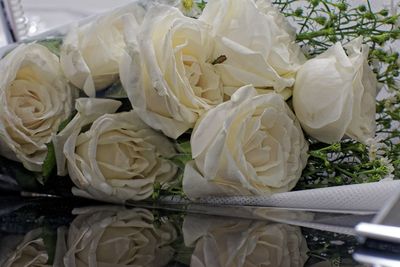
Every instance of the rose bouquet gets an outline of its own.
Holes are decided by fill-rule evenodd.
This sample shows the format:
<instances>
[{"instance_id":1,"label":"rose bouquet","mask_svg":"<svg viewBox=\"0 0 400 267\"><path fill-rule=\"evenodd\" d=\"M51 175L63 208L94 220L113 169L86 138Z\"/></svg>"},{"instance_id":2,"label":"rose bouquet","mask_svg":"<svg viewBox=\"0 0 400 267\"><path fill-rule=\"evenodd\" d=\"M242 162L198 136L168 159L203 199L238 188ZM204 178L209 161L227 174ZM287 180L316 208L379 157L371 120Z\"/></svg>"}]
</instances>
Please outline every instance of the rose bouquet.
<instances>
[{"instance_id":1,"label":"rose bouquet","mask_svg":"<svg viewBox=\"0 0 400 267\"><path fill-rule=\"evenodd\" d=\"M394 7L374 12L369 4L352 8L346 1L333 2L322 0L298 1L236 0L213 0L205 1L138 1L30 42L18 45L1 59L0 102L0 153L4 158L3 173L15 178L23 190L68 194L110 202L136 201L173 195L183 196L192 200L212 196L266 196L296 190L391 180L400 172L398 136L399 109L398 98L399 54L389 46L399 37L398 18ZM381 89L387 93L377 101L377 96Z\"/></svg>"}]
</instances>

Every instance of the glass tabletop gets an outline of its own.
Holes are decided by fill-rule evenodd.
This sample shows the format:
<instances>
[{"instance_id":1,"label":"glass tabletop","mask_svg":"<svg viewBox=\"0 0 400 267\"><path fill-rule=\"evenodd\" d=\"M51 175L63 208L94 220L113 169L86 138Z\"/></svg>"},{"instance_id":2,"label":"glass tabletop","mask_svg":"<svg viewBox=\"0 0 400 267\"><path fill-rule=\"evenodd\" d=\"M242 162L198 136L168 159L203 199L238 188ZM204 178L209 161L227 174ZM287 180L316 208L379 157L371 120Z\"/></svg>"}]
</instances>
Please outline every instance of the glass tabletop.
<instances>
[{"instance_id":1,"label":"glass tabletop","mask_svg":"<svg viewBox=\"0 0 400 267\"><path fill-rule=\"evenodd\" d=\"M261 209L245 208L213 207L200 205L170 206L141 203L131 207L115 206L105 206L85 200L63 200L56 198L37 198L23 199L13 196L3 196L0 203L0 266L230 266L312 266L316 267L329 266L363 266L352 259L352 255L359 245L357 239L349 230L356 221L369 219L368 215L321 214L299 211L265 208ZM205 210L209 214L202 214Z\"/></svg>"}]
</instances>

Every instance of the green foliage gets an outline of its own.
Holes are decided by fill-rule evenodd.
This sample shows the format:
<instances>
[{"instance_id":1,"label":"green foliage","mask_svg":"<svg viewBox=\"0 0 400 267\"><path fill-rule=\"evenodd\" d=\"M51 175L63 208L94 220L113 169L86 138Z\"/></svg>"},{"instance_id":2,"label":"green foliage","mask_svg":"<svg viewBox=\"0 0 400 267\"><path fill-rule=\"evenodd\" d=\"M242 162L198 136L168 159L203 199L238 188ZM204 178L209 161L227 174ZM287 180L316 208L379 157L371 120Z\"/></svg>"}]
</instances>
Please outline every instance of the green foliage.
<instances>
[{"instance_id":1,"label":"green foliage","mask_svg":"<svg viewBox=\"0 0 400 267\"><path fill-rule=\"evenodd\" d=\"M63 41L62 38L50 38L52 39L47 39L39 41L38 44L40 44L48 48L50 51L58 56L60 55L60 51L61 47Z\"/></svg>"},{"instance_id":2,"label":"green foliage","mask_svg":"<svg viewBox=\"0 0 400 267\"><path fill-rule=\"evenodd\" d=\"M42 172L43 180L39 181L43 184L45 184L52 174L54 174L54 172L56 168L56 158L54 144L51 142L46 145L47 147L47 154L42 166Z\"/></svg>"},{"instance_id":3,"label":"green foliage","mask_svg":"<svg viewBox=\"0 0 400 267\"><path fill-rule=\"evenodd\" d=\"M15 178L19 186L25 190L33 192L37 192L40 191L41 187L40 181L42 180L42 177L40 173L31 172L25 169L21 164L8 162L11 163L7 166L14 169L15 167L15 173L11 176Z\"/></svg>"},{"instance_id":4,"label":"green foliage","mask_svg":"<svg viewBox=\"0 0 400 267\"><path fill-rule=\"evenodd\" d=\"M43 185L45 185L50 177L55 174L56 170L56 157L54 145L51 141L50 143L46 144L47 148L47 153L42 166L42 174L38 176L38 181ZM74 117L76 113L76 110L74 113L65 120L60 124L58 129L58 133L62 131Z\"/></svg>"},{"instance_id":5,"label":"green foliage","mask_svg":"<svg viewBox=\"0 0 400 267\"><path fill-rule=\"evenodd\" d=\"M177 175L173 181L165 185L160 185L162 184L156 182L154 185L153 197L152 195L153 200L158 200L162 196L168 196L175 195L185 197L182 186L184 169L187 163L192 160L190 141L188 136L185 137L177 141L176 145L177 153L170 158L165 160L168 160L175 164L178 169Z\"/></svg>"},{"instance_id":6,"label":"green foliage","mask_svg":"<svg viewBox=\"0 0 400 267\"><path fill-rule=\"evenodd\" d=\"M197 6L202 10L204 10L205 6L206 6L207 2L203 0L197 2Z\"/></svg>"},{"instance_id":7,"label":"green foliage","mask_svg":"<svg viewBox=\"0 0 400 267\"><path fill-rule=\"evenodd\" d=\"M53 264L56 250L57 246L57 229L54 229L50 226L48 225L42 228L42 236L45 247L48 254L48 264Z\"/></svg>"},{"instance_id":8,"label":"green foliage","mask_svg":"<svg viewBox=\"0 0 400 267\"><path fill-rule=\"evenodd\" d=\"M101 97L106 98L119 99L123 99L128 97L126 92L123 87L120 81L117 81L104 91L101 95Z\"/></svg>"},{"instance_id":9,"label":"green foliage","mask_svg":"<svg viewBox=\"0 0 400 267\"><path fill-rule=\"evenodd\" d=\"M303 235L307 241L307 245L309 249L308 255L309 259L306 264L306 266L311 266L321 261L330 263L330 266L355 266L357 263L352 256L353 251L359 246L359 244L356 237L342 234L326 232L318 230L313 229L303 228L302 231Z\"/></svg>"}]
</instances>

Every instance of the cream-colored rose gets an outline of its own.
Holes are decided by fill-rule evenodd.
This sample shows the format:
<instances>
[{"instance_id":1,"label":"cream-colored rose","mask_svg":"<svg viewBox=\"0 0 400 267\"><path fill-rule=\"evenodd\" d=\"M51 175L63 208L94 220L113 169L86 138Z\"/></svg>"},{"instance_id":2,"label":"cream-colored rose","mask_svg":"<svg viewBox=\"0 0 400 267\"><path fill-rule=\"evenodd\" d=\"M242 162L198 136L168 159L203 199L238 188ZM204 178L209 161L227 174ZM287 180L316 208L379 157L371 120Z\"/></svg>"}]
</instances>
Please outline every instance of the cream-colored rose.
<instances>
[{"instance_id":1,"label":"cream-colored rose","mask_svg":"<svg viewBox=\"0 0 400 267\"><path fill-rule=\"evenodd\" d=\"M362 38L357 38L343 48L339 42L319 56L310 60L302 66L297 75L293 97L293 104L295 112L303 128L309 135L322 142L331 143L340 141L345 135L362 142L374 137L376 124L375 122L376 106L377 80L367 62L368 56L368 46L362 44Z\"/></svg>"},{"instance_id":2,"label":"cream-colored rose","mask_svg":"<svg viewBox=\"0 0 400 267\"><path fill-rule=\"evenodd\" d=\"M163 131L166 135L172 138L177 138L188 129L192 128L199 117L205 111L218 104L222 101L222 90L219 77L215 72L211 55L212 47L212 39L209 34L210 28L207 24L195 19L186 17L177 9L169 6L157 5L148 11L136 39L130 37L134 34L127 34L128 48L121 64L121 80L132 104L142 120L155 129Z\"/></svg>"},{"instance_id":3,"label":"cream-colored rose","mask_svg":"<svg viewBox=\"0 0 400 267\"><path fill-rule=\"evenodd\" d=\"M291 96L292 92L288 88L293 86L297 70L304 63L305 58L295 40L295 32L283 16L267 1L240 0L210 0L199 19L211 25L216 44L213 54L213 58L217 58L222 55L226 57L225 61L215 66L222 78L225 94L230 95L242 86L252 84L262 93L273 91L283 95L285 99Z\"/></svg>"},{"instance_id":4,"label":"cream-colored rose","mask_svg":"<svg viewBox=\"0 0 400 267\"><path fill-rule=\"evenodd\" d=\"M270 224L260 221L256 221L233 219L226 220L225 218L191 216L187 216L183 224L183 232L185 245L191 247L195 247L191 259L191 266L202 267L235 267L254 266L277 267L303 267L307 259L307 244L305 238L302 236L300 228L282 224Z\"/></svg>"},{"instance_id":5,"label":"cream-colored rose","mask_svg":"<svg viewBox=\"0 0 400 267\"><path fill-rule=\"evenodd\" d=\"M272 193L289 191L295 186L307 161L308 144L304 138L301 128L294 115L281 96L275 93L259 95L252 86L245 86L236 91L232 96L231 100L219 105L205 114L200 120L193 131L191 139L192 156L194 160L186 165L183 181L183 188L186 195L191 199L211 195L268 195Z\"/></svg>"},{"instance_id":6,"label":"cream-colored rose","mask_svg":"<svg viewBox=\"0 0 400 267\"><path fill-rule=\"evenodd\" d=\"M75 102L75 109L77 113L74 117L61 132L54 136L52 141L54 145L57 167L57 174L60 176L65 176L68 174L66 158L63 151L65 144L70 136L74 134L80 133L81 129L85 126L93 123L96 119L105 114L111 114L116 112L122 103L119 101L110 99L92 98L78 98Z\"/></svg>"},{"instance_id":7,"label":"cream-colored rose","mask_svg":"<svg viewBox=\"0 0 400 267\"><path fill-rule=\"evenodd\" d=\"M129 27L136 28L138 24L142 21L145 11L143 7L137 3L132 4L100 16L95 20L87 23L79 27L74 26L64 39L60 54L62 67L65 74L68 79L72 84L81 89L89 96L94 97L97 91L107 88L119 79L119 64L124 50L126 46L124 39L124 27Z\"/></svg>"},{"instance_id":8,"label":"cream-colored rose","mask_svg":"<svg viewBox=\"0 0 400 267\"><path fill-rule=\"evenodd\" d=\"M38 44L21 44L0 61L0 71L1 75L0 84L0 153L5 157L22 162L26 168L32 171L41 171L42 165L47 153L46 144L51 141L51 136L56 133L61 123L68 118L72 108L71 91L63 76L57 56L53 54L46 48Z\"/></svg>"},{"instance_id":9,"label":"cream-colored rose","mask_svg":"<svg viewBox=\"0 0 400 267\"><path fill-rule=\"evenodd\" d=\"M153 214L149 211L144 209L137 209L129 210L117 207L112 207L102 210L98 208L93 211L89 210L78 216L72 223L69 230L67 244L67 252L64 258L64 265L70 267L122 266L138 266L148 267L165 266L172 258L174 254L174 250L170 245L177 237L176 231L172 224L168 222L163 223L160 227L155 227Z\"/></svg>"},{"instance_id":10,"label":"cream-colored rose","mask_svg":"<svg viewBox=\"0 0 400 267\"><path fill-rule=\"evenodd\" d=\"M73 193L80 196L113 202L123 202L127 200L142 200L151 196L155 182L163 185L171 181L177 173L177 167L166 158L172 157L176 152L173 144L166 137L152 129L141 121L134 111L121 113L102 115L95 120L88 130L81 132L82 127L75 127L71 134L66 141L64 147L64 153L67 163L69 175L77 188L73 188ZM84 117L80 112L79 116ZM92 99L86 101L96 101Z\"/></svg>"}]
</instances>

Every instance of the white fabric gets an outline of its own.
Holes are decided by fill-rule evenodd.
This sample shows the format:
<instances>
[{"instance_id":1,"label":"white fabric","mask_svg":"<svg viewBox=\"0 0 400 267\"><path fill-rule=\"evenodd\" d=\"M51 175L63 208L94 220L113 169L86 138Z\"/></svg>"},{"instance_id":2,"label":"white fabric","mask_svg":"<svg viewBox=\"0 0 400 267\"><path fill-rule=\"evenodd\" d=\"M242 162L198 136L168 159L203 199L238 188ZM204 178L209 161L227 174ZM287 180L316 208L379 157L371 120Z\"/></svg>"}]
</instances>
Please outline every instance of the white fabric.
<instances>
[{"instance_id":1,"label":"white fabric","mask_svg":"<svg viewBox=\"0 0 400 267\"><path fill-rule=\"evenodd\" d=\"M382 182L332 187L319 189L314 189L275 194L269 197L265 196L239 197L241 196L229 197L212 197L200 198L197 203L217 205L263 206L294 208L313 210L327 210L344 211L365 211L376 212L380 210L388 200L400 191L400 181L382 181ZM172 202L180 202L179 198L173 197L165 201Z\"/></svg>"}]
</instances>

